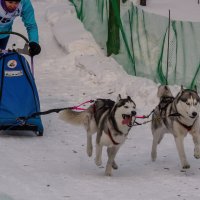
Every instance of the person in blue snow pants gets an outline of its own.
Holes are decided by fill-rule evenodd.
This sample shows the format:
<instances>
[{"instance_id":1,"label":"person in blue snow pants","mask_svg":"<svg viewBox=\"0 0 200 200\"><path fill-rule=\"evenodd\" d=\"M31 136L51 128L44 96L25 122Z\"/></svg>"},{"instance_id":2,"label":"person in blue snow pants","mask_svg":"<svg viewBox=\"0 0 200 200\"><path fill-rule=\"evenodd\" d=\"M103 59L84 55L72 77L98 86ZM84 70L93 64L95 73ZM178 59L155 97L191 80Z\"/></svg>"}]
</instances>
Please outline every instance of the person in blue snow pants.
<instances>
[{"instance_id":1,"label":"person in blue snow pants","mask_svg":"<svg viewBox=\"0 0 200 200\"><path fill-rule=\"evenodd\" d=\"M3 32L11 32L14 19L19 16L21 17L25 27L26 27L27 32L29 41L29 52L31 56L34 56L39 54L41 50L39 43L38 27L37 26L34 14L34 10L30 0L0 0L0 33ZM9 34L0 34L0 49L4 50L6 48L9 38Z\"/></svg>"}]
</instances>

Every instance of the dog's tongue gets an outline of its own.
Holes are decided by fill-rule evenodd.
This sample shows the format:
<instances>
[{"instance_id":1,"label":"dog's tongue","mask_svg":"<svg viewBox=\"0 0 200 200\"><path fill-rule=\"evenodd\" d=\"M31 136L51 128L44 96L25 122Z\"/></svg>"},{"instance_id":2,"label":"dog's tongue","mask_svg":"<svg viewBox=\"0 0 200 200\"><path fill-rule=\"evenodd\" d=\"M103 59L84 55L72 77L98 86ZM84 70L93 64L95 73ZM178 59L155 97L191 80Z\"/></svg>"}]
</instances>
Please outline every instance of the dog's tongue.
<instances>
[{"instance_id":1,"label":"dog's tongue","mask_svg":"<svg viewBox=\"0 0 200 200\"><path fill-rule=\"evenodd\" d=\"M132 118L127 116L126 115L125 119L122 120L122 124L130 125L132 121Z\"/></svg>"}]
</instances>

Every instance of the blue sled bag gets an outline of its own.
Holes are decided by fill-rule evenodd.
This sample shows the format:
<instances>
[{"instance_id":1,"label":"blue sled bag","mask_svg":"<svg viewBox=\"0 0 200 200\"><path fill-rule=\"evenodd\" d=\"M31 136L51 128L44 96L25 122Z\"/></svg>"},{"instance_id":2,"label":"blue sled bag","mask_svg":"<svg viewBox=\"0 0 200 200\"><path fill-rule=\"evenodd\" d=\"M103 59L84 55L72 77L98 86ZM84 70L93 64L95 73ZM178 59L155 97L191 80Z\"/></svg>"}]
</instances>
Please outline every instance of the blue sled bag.
<instances>
[{"instance_id":1,"label":"blue sled bag","mask_svg":"<svg viewBox=\"0 0 200 200\"><path fill-rule=\"evenodd\" d=\"M39 98L37 90L35 83L34 78L31 72L30 67L25 57L15 52L7 52L9 53L0 54L0 130L31 130L37 133L37 135L42 136L43 134L43 127L42 122L40 116L32 117L34 118L28 117L35 113L40 112L40 105ZM27 120L18 120L22 118L27 118Z\"/></svg>"}]
</instances>

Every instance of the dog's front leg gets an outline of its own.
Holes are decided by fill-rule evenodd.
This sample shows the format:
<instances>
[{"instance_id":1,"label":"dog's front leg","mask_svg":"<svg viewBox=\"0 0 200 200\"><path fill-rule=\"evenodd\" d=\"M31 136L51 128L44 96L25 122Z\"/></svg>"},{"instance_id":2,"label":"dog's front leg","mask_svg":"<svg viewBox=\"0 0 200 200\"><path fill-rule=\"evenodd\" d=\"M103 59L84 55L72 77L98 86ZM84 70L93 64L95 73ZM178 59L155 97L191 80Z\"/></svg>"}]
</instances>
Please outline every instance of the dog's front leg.
<instances>
[{"instance_id":1,"label":"dog's front leg","mask_svg":"<svg viewBox=\"0 0 200 200\"><path fill-rule=\"evenodd\" d=\"M116 164L115 160L113 160L112 167L114 169L118 169L118 165ZM107 148L107 152L108 158L112 155L109 154L112 154L111 148Z\"/></svg>"},{"instance_id":2,"label":"dog's front leg","mask_svg":"<svg viewBox=\"0 0 200 200\"><path fill-rule=\"evenodd\" d=\"M198 132L196 132L192 134L194 145L194 156L197 160L198 159L200 158L200 133Z\"/></svg>"},{"instance_id":3,"label":"dog's front leg","mask_svg":"<svg viewBox=\"0 0 200 200\"><path fill-rule=\"evenodd\" d=\"M163 136L163 132L162 134L161 129L153 129L152 127L152 131L153 139L152 146L151 155L152 161L155 161L157 157L157 146L161 140Z\"/></svg>"},{"instance_id":4,"label":"dog's front leg","mask_svg":"<svg viewBox=\"0 0 200 200\"><path fill-rule=\"evenodd\" d=\"M108 150L106 151L110 152L108 154L108 159L106 167L105 174L107 176L111 176L112 174L112 169L114 162L115 164L114 160L116 155L118 151L120 146L114 146L112 147L108 147Z\"/></svg>"},{"instance_id":5,"label":"dog's front leg","mask_svg":"<svg viewBox=\"0 0 200 200\"><path fill-rule=\"evenodd\" d=\"M175 137L176 146L178 151L179 156L182 166L183 170L184 169L190 168L190 166L186 158L184 147L184 135L178 134L180 135L175 136Z\"/></svg>"},{"instance_id":6,"label":"dog's front leg","mask_svg":"<svg viewBox=\"0 0 200 200\"><path fill-rule=\"evenodd\" d=\"M90 114L88 113L84 120L84 125L87 132L87 147L86 152L87 150L87 154L90 158L92 155L93 150L92 139L92 129L91 131L92 118Z\"/></svg>"},{"instance_id":7,"label":"dog's front leg","mask_svg":"<svg viewBox=\"0 0 200 200\"><path fill-rule=\"evenodd\" d=\"M96 155L95 162L97 166L100 166L102 163L102 149L103 147L101 143L100 145L100 139L102 135L102 131L97 131L96 142Z\"/></svg>"},{"instance_id":8,"label":"dog's front leg","mask_svg":"<svg viewBox=\"0 0 200 200\"><path fill-rule=\"evenodd\" d=\"M99 143L96 143L96 155L95 162L97 166L100 166L102 163L102 150L103 146Z\"/></svg>"},{"instance_id":9,"label":"dog's front leg","mask_svg":"<svg viewBox=\"0 0 200 200\"><path fill-rule=\"evenodd\" d=\"M92 134L88 132L87 133L87 154L90 158L92 155L93 150L92 139Z\"/></svg>"}]
</instances>

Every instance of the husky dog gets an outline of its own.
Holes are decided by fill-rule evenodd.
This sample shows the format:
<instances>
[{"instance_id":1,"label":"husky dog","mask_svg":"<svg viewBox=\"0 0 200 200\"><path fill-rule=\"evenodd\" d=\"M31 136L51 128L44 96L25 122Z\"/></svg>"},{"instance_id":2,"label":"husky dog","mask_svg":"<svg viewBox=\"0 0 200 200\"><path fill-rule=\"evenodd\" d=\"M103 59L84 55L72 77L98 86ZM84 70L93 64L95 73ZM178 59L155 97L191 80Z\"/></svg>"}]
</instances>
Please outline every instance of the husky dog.
<instances>
[{"instance_id":1,"label":"husky dog","mask_svg":"<svg viewBox=\"0 0 200 200\"><path fill-rule=\"evenodd\" d=\"M181 86L181 91L174 98L168 86L164 85L165 86L159 86L157 95L160 99L160 103L155 109L152 118L152 122L151 126L153 137L152 149L151 153L152 161L155 161L157 156L157 146L161 141L165 133L169 132L173 134L178 152L182 167L184 169L191 168L186 158L184 147L184 138L188 132L192 135L194 144L194 157L198 159L200 158L200 133L199 118L200 102L200 98L195 87L195 90L185 89Z\"/></svg>"},{"instance_id":2,"label":"husky dog","mask_svg":"<svg viewBox=\"0 0 200 200\"><path fill-rule=\"evenodd\" d=\"M89 157L92 156L93 147L92 142L92 134L96 133L96 155L95 162L98 167L102 164L102 150L103 146L107 146L108 161L106 166L105 175L110 176L112 175L112 168L117 169L118 167L114 160L117 153L120 147L124 142L130 130L133 125L135 120L136 110L136 105L132 99L129 96L123 100L119 94L117 101L115 102L109 99L97 99L89 108L84 111L78 112L70 110L65 110L61 112L60 117L63 120L69 123L76 125L84 125L87 132L87 153Z\"/></svg>"}]
</instances>

